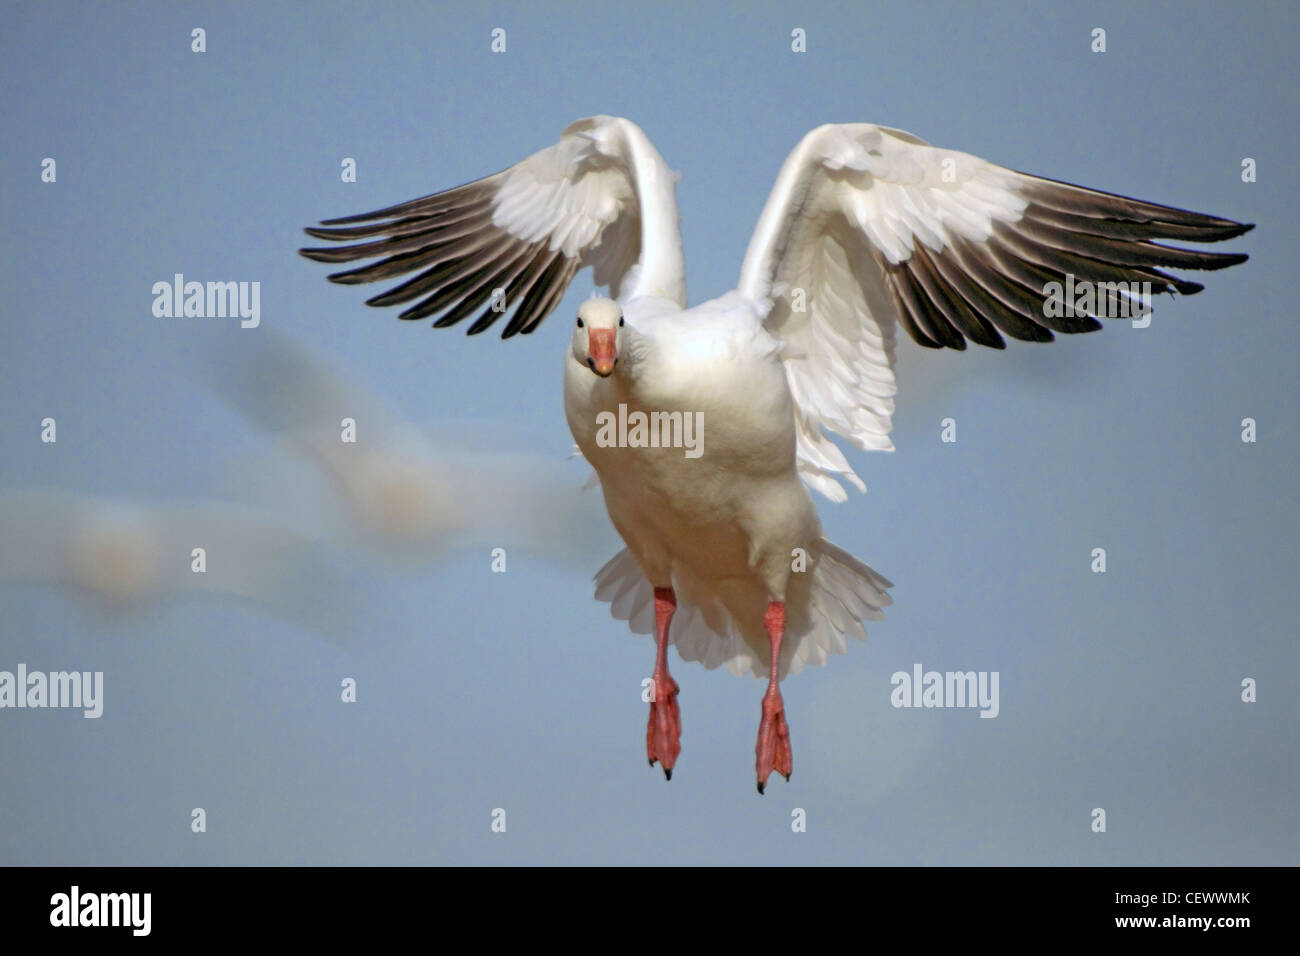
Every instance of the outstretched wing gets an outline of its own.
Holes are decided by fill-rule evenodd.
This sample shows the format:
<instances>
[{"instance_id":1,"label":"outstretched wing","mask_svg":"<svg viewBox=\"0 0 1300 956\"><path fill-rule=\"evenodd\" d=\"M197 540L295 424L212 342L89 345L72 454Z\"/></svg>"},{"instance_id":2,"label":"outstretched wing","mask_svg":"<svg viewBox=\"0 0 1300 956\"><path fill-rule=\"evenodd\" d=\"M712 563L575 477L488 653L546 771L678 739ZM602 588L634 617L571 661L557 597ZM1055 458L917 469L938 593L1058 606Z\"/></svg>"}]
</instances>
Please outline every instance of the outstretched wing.
<instances>
[{"instance_id":1,"label":"outstretched wing","mask_svg":"<svg viewBox=\"0 0 1300 956\"><path fill-rule=\"evenodd\" d=\"M767 330L784 342L783 359L796 405L799 470L809 485L837 502L847 497L839 479L864 487L826 431L838 433L862 449L893 450L889 436L895 386L893 367L896 322L922 347L964 349L967 341L1004 349L1003 334L1027 341L1050 342L1055 334L1095 331L1109 304L1138 311L1143 291L1193 294L1203 287L1165 272L1161 268L1220 269L1246 260L1247 256L1170 247L1150 240L1218 241L1241 235L1253 226L1023 174L964 153L936 148L905 132L863 123L822 126L807 134L785 162L748 248L738 289L759 308ZM1083 281L1099 287L1092 299L1065 297Z\"/></svg>"},{"instance_id":2,"label":"outstretched wing","mask_svg":"<svg viewBox=\"0 0 1300 956\"><path fill-rule=\"evenodd\" d=\"M532 332L557 305L575 274L585 266L593 267L595 285L608 286L616 300L653 294L685 305L684 277L673 185L676 179L640 128L626 119L598 116L571 123L558 143L501 172L446 191L369 213L326 221L304 231L316 238L353 244L300 250L305 257L327 263L379 260L328 276L331 282L357 284L410 275L405 281L366 302L373 307L411 303L399 317L416 320L436 315L435 327L451 326L483 309L467 331L477 335L511 312L502 337Z\"/></svg>"}]
</instances>

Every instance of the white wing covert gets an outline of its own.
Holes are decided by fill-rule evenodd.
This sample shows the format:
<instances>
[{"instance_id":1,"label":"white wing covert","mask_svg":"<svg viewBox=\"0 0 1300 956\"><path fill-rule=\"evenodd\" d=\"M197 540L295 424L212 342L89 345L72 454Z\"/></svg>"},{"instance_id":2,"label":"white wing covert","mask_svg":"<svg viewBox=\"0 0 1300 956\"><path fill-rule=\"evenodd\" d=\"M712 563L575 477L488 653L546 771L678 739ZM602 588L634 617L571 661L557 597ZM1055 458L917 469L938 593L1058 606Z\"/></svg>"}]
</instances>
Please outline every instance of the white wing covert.
<instances>
[{"instance_id":1,"label":"white wing covert","mask_svg":"<svg viewBox=\"0 0 1300 956\"><path fill-rule=\"evenodd\" d=\"M1248 258L1156 244L1152 239L1219 241L1245 233L1250 225L1023 174L965 153L932 147L910 133L867 124L831 124L809 132L785 162L747 250L738 290L755 305L767 330L783 342L783 360L796 406L799 472L807 483L834 501L846 499L841 479L866 489L826 432L836 433L863 450L891 450L896 323L923 347L964 349L967 341L1004 349L1003 334L1026 341L1051 342L1055 332L1074 333L1097 330L1109 304L1128 316L1149 308L1132 290L1193 294L1203 287L1161 271L1160 267L1220 269ZM1091 302L1062 302L1068 278L1101 287Z\"/></svg>"},{"instance_id":2,"label":"white wing covert","mask_svg":"<svg viewBox=\"0 0 1300 956\"><path fill-rule=\"evenodd\" d=\"M617 300L653 294L685 307L684 274L674 190L676 178L640 128L622 118L597 116L575 122L565 129L559 142L498 173L449 190L368 213L330 220L304 230L314 238L355 244L299 250L304 257L331 264L372 258L378 261L328 276L339 284L368 283L414 273L409 279L366 302L376 307L411 302L399 318L414 320L437 315L435 327L449 327L482 310L467 332L478 335L513 310L501 337L531 333L558 304L577 271L591 265L596 285L608 286Z\"/></svg>"}]
</instances>

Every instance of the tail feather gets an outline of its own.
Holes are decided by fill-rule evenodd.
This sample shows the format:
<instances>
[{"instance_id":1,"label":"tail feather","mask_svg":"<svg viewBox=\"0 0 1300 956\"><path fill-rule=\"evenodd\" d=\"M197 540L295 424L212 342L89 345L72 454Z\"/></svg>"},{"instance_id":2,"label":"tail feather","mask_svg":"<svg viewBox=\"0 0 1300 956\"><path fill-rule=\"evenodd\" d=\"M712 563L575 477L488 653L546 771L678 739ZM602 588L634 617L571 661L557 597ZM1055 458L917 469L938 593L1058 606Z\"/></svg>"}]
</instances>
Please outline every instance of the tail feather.
<instances>
[{"instance_id":1,"label":"tail feather","mask_svg":"<svg viewBox=\"0 0 1300 956\"><path fill-rule=\"evenodd\" d=\"M887 591L894 584L844 550L821 538L811 545L807 587L792 587L787 608L788 627L780 668L782 677L794 675L808 665L824 666L829 655L847 652L846 636L867 640L863 622L883 620L883 608L893 603ZM769 668L765 634L746 634L716 594L709 593L706 581L674 579L679 608L668 637L684 661L698 661L709 670L724 664L734 673L766 677ZM653 589L630 552L623 548L595 575L595 599L610 604L613 618L628 622L633 634L654 633Z\"/></svg>"}]
</instances>

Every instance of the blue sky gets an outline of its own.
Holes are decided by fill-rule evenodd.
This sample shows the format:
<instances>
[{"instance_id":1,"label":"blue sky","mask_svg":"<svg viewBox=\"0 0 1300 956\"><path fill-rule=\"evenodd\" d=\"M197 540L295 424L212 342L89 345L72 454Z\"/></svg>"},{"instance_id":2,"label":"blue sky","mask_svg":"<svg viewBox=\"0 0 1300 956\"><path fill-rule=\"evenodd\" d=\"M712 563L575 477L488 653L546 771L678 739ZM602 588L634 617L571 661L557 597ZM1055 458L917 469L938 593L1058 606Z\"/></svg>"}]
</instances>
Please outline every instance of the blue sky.
<instances>
[{"instance_id":1,"label":"blue sky","mask_svg":"<svg viewBox=\"0 0 1300 956\"><path fill-rule=\"evenodd\" d=\"M492 173L553 142L571 120L598 112L632 117L676 170L692 303L729 290L776 170L804 131L826 121L877 122L1026 171L1259 224L1230 247L1252 261L1208 278L1202 295L1158 304L1153 323L999 352L902 354L894 455L849 453L870 492L820 509L828 535L896 582L895 603L866 644L785 684L797 772L754 794L753 748L762 684L674 661L684 722L683 753L671 784L645 765L641 686L654 652L591 599L590 576L619 545L604 523L592 528L589 567L522 557L494 575L481 548L412 570L353 562L329 590L356 626L345 646L257 607L216 598L183 600L123 622L60 590L0 585L0 666L105 671L105 714L0 710L0 862L65 864L404 863L1295 864L1300 856L1300 716L1293 578L1297 554L1294 275L1297 11L1287 4L961 4L659 5L641 12L600 5L135 4L108 9L53 2L11 8L0 44L4 89L0 487L46 487L147 500L238 495L237 468L269 454L267 440L196 379L203 356L260 333L230 320L155 318L150 287L173 276L261 282L262 326L313 347L420 424L486 423L482 441L562 461L571 448L559 397L565 321L508 342L400 322L296 255L304 224L394 203ZM891 708L889 675L919 662L929 669L999 671L1001 714ZM592 289L585 272L569 290L562 316ZM59 419L57 445L36 441L45 416ZM958 443L938 441L943 417L958 420ZM1089 572L1092 548L1107 548L1107 574ZM342 678L358 680L358 703L339 702ZM207 810L208 832L190 833L190 808ZM358 182L340 182L341 158L357 158ZM1258 702L1240 701L1242 678L1258 679ZM1107 809L1107 833L1089 831L1092 808ZM506 29L507 53L489 52L492 28ZM57 183L40 182L42 158L57 159ZM1242 418L1258 421L1258 442L1241 443ZM192 28L207 30L207 53L190 52ZM807 53L789 51L793 28L807 30ZM1257 160L1258 182L1241 182L1242 158ZM1107 53L1089 51L1096 26L1107 29ZM493 809L507 810L507 832L490 832ZM807 833L791 832L792 809L807 811Z\"/></svg>"}]
</instances>

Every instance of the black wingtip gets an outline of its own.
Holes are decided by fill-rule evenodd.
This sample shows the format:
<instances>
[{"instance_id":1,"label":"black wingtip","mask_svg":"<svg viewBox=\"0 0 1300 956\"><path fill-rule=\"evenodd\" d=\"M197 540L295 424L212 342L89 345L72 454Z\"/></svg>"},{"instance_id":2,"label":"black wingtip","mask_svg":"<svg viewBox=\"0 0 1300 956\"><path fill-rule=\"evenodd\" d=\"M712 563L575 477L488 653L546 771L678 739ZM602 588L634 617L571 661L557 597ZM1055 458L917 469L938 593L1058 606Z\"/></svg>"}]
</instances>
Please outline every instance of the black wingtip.
<instances>
[{"instance_id":1,"label":"black wingtip","mask_svg":"<svg viewBox=\"0 0 1300 956\"><path fill-rule=\"evenodd\" d=\"M356 285L361 284L366 281L356 275L354 271L347 271L329 274L327 277L328 281L338 284L345 285Z\"/></svg>"},{"instance_id":2,"label":"black wingtip","mask_svg":"<svg viewBox=\"0 0 1300 956\"><path fill-rule=\"evenodd\" d=\"M321 220L320 225L325 227L350 225L385 218L390 218L379 214L383 211L375 211L375 212L359 214L351 216L334 218L325 220Z\"/></svg>"},{"instance_id":3,"label":"black wingtip","mask_svg":"<svg viewBox=\"0 0 1300 956\"><path fill-rule=\"evenodd\" d=\"M494 325L496 321L505 314L501 311L497 311L491 305L467 330L467 335L473 336L478 335L486 331Z\"/></svg>"},{"instance_id":4,"label":"black wingtip","mask_svg":"<svg viewBox=\"0 0 1300 956\"><path fill-rule=\"evenodd\" d=\"M1212 241L1221 241L1236 238L1249 232L1255 228L1255 223L1230 223Z\"/></svg>"},{"instance_id":5,"label":"black wingtip","mask_svg":"<svg viewBox=\"0 0 1300 956\"><path fill-rule=\"evenodd\" d=\"M333 230L320 227L310 227L303 227L303 232L312 238L330 241L339 241L344 238L350 238L340 236Z\"/></svg>"}]
</instances>

